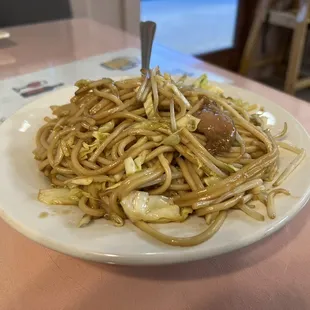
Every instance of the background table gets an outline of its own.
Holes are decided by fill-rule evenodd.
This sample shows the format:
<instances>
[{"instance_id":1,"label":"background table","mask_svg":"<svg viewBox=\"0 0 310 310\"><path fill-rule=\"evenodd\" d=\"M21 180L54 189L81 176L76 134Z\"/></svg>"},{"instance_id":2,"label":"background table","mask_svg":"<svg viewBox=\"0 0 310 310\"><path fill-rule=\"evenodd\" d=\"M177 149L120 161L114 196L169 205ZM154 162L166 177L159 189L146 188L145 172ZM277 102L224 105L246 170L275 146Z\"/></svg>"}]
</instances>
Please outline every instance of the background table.
<instances>
[{"instance_id":1,"label":"background table","mask_svg":"<svg viewBox=\"0 0 310 310\"><path fill-rule=\"evenodd\" d=\"M45 248L25 238L0 220L0 310L68 310L91 309L180 310L223 310L248 309L297 310L310 309L310 208L309 203L296 217L293 221L278 232L264 240L246 248L229 254L193 263L159 267L124 267L91 263L67 256ZM8 45L0 47L0 78L2 79L62 64L112 50L138 46L138 40L125 33L88 20L71 20L9 29L12 40ZM158 55L177 60L195 69L206 70L232 80L236 85L258 93L283 106L295 116L306 128L310 131L310 106L304 102L237 75L161 47L156 47L154 52Z\"/></svg>"}]
</instances>

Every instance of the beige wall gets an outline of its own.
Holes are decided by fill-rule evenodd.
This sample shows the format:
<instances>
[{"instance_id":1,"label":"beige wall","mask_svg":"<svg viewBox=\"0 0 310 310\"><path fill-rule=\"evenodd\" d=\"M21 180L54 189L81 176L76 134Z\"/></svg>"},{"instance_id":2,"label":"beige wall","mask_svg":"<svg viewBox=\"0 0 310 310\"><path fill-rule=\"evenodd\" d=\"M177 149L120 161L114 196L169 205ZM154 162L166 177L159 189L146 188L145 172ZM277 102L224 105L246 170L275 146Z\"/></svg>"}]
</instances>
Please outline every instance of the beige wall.
<instances>
[{"instance_id":1,"label":"beige wall","mask_svg":"<svg viewBox=\"0 0 310 310\"><path fill-rule=\"evenodd\" d=\"M125 29L132 34L140 35L139 34L140 13L140 0L121 0L123 1L124 15L124 29Z\"/></svg>"},{"instance_id":2,"label":"beige wall","mask_svg":"<svg viewBox=\"0 0 310 310\"><path fill-rule=\"evenodd\" d=\"M87 17L95 20L101 23L110 25L110 26L123 29L133 34L139 34L140 8L140 0L70 0L71 5L72 13L74 17Z\"/></svg>"}]
</instances>

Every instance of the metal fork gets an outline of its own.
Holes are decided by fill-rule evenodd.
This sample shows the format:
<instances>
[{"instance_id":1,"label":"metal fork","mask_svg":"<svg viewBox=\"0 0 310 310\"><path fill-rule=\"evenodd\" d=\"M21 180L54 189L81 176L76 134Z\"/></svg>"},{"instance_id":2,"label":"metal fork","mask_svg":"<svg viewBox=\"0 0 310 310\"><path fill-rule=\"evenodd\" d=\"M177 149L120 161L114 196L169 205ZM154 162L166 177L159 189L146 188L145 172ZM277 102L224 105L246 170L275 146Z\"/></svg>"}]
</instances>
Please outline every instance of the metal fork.
<instances>
[{"instance_id":1,"label":"metal fork","mask_svg":"<svg viewBox=\"0 0 310 310\"><path fill-rule=\"evenodd\" d=\"M148 73L150 68L150 62L153 42L156 30L156 23L151 21L147 21L145 22L140 22L140 30L141 50L142 70L142 72Z\"/></svg>"}]
</instances>

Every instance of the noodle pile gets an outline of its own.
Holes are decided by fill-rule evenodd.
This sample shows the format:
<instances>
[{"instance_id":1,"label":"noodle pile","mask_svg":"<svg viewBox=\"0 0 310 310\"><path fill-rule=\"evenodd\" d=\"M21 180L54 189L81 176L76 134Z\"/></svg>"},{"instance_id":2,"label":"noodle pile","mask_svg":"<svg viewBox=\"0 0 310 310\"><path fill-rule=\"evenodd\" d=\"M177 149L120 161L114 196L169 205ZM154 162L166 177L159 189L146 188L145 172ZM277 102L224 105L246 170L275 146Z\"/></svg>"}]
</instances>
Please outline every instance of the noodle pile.
<instances>
[{"instance_id":1,"label":"noodle pile","mask_svg":"<svg viewBox=\"0 0 310 310\"><path fill-rule=\"evenodd\" d=\"M259 105L225 97L220 89L209 84L204 75L190 85L186 84L186 75L175 81L170 75L162 73L156 68L151 71L142 73L141 77L118 81L107 78L96 81L81 80L76 83L78 89L67 105L51 106L53 117L45 117L45 123L39 130L36 137L37 148L34 152L39 168L50 181L54 188L39 191L39 200L48 204L76 205L85 213L78 226L88 225L92 220L104 217L118 226L124 225L124 220L128 218L140 229L164 243L179 246L193 246L205 241L214 235L220 228L231 210L236 209L259 221L265 221L265 216L256 210L256 204L265 205L268 218L275 219L274 196L278 194L290 195L287 191L278 187L298 165L305 156L305 151L278 140L284 137L287 131L286 123L282 132L273 137L267 128L263 110ZM207 137L197 131L198 119L192 115L200 108L203 97L213 101L228 116L232 119L236 128L236 139L229 151L215 154L209 152L206 147ZM164 235L148 223L181 222L194 215L205 218L206 228L200 235L182 238ZM296 157L278 177L279 147L284 148L296 153ZM153 207L140 216L143 212L138 210L140 200L144 207ZM274 188L266 186L270 181Z\"/></svg>"}]
</instances>

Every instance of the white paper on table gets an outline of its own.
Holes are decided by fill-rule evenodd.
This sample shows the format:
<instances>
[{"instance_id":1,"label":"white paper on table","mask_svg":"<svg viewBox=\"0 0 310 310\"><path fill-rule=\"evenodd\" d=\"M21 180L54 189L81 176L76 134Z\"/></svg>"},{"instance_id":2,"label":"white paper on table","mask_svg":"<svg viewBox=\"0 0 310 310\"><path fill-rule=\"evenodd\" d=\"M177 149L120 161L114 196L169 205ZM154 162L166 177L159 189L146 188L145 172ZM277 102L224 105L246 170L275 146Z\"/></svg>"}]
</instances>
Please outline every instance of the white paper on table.
<instances>
[{"instance_id":1,"label":"white paper on table","mask_svg":"<svg viewBox=\"0 0 310 310\"><path fill-rule=\"evenodd\" d=\"M46 81L47 84L40 87L56 85L63 82L63 86L73 85L78 79L99 79L103 77L111 77L129 75L140 75L140 50L136 48L130 48L108 53L76 61L63 65L44 69L39 71L17 76L3 80L0 84L0 123L19 109L26 104L45 94L45 93L25 98L13 89L19 89L30 83L42 81ZM176 62L173 57L165 57L155 51L152 56L152 65L159 64L162 72L166 72L177 75L187 74L194 77L199 76L204 73L207 73L210 80L222 83L229 83L233 82L211 72L205 72ZM136 67L125 70L111 70L99 65L114 59L123 57L136 60Z\"/></svg>"}]
</instances>

